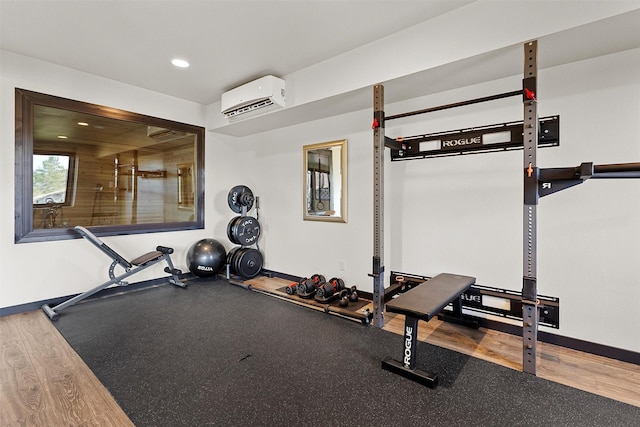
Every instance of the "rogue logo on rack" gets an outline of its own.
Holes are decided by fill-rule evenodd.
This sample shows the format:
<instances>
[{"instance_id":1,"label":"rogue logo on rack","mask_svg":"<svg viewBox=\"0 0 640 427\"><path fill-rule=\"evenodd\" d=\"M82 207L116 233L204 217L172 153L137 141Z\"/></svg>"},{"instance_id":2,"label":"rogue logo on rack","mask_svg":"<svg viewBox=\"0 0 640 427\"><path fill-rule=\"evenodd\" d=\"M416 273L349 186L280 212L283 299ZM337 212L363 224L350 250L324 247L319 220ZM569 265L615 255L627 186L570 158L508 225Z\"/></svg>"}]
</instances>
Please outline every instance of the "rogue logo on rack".
<instances>
[{"instance_id":1,"label":"rogue logo on rack","mask_svg":"<svg viewBox=\"0 0 640 427\"><path fill-rule=\"evenodd\" d=\"M416 158L426 158L486 152L494 152L515 149L522 149L524 145L523 136L523 122L519 121L468 128L420 135L402 136L402 148L391 146L391 160L395 161ZM559 146L559 115L539 118L539 130L538 147L548 147Z\"/></svg>"},{"instance_id":2,"label":"rogue logo on rack","mask_svg":"<svg viewBox=\"0 0 640 427\"><path fill-rule=\"evenodd\" d=\"M463 293L460 298L461 298L462 302L467 302L465 301L474 302L478 304L482 304L482 299L480 295L473 295L465 293Z\"/></svg>"},{"instance_id":3,"label":"rogue logo on rack","mask_svg":"<svg viewBox=\"0 0 640 427\"><path fill-rule=\"evenodd\" d=\"M472 145L482 145L482 141L481 136L476 137L446 140L442 140L442 148L455 147L459 146Z\"/></svg>"}]
</instances>

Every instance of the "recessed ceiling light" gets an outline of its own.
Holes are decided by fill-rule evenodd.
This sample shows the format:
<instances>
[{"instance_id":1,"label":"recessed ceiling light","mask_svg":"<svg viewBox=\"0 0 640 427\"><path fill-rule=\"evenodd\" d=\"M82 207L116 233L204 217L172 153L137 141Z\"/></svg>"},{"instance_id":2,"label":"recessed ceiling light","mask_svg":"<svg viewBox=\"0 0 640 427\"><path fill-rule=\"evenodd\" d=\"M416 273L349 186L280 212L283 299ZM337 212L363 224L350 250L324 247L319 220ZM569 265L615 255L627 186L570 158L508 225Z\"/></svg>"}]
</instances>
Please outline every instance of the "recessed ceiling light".
<instances>
[{"instance_id":1,"label":"recessed ceiling light","mask_svg":"<svg viewBox=\"0 0 640 427\"><path fill-rule=\"evenodd\" d=\"M67 139L68 137L64 135L60 135L58 136L57 137L57 138L62 139Z\"/></svg>"},{"instance_id":2,"label":"recessed ceiling light","mask_svg":"<svg viewBox=\"0 0 640 427\"><path fill-rule=\"evenodd\" d=\"M176 58L177 59L172 59L172 61L171 61L174 66L182 68L186 68L189 67L189 63L185 60Z\"/></svg>"},{"instance_id":3,"label":"recessed ceiling light","mask_svg":"<svg viewBox=\"0 0 640 427\"><path fill-rule=\"evenodd\" d=\"M85 122L78 122L77 125L82 126L89 126L89 124Z\"/></svg>"}]
</instances>

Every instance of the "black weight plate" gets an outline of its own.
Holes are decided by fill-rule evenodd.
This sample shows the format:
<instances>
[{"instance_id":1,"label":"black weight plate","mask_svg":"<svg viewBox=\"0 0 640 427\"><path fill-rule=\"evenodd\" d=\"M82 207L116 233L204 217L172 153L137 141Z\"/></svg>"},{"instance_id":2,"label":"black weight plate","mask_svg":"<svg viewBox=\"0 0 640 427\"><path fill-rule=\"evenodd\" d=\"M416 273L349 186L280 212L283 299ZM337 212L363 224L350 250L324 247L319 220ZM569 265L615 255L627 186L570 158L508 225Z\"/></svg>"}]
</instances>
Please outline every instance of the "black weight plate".
<instances>
[{"instance_id":1,"label":"black weight plate","mask_svg":"<svg viewBox=\"0 0 640 427\"><path fill-rule=\"evenodd\" d=\"M227 264L229 264L233 272L234 270L235 272L234 261L235 263L234 259L236 252L241 248L239 247L234 247L228 252L227 257Z\"/></svg>"},{"instance_id":2,"label":"black weight plate","mask_svg":"<svg viewBox=\"0 0 640 427\"><path fill-rule=\"evenodd\" d=\"M252 191L247 187L243 185L239 185L234 187L229 191L228 198L228 205L234 212L238 213L242 213L242 207L246 205L246 210L249 211L253 207L254 197Z\"/></svg>"},{"instance_id":3,"label":"black weight plate","mask_svg":"<svg viewBox=\"0 0 640 427\"><path fill-rule=\"evenodd\" d=\"M238 262L240 257L242 254L243 248L238 248L237 252L236 250L232 259L232 269L235 273L236 274L240 274L239 271L239 266Z\"/></svg>"},{"instance_id":4,"label":"black weight plate","mask_svg":"<svg viewBox=\"0 0 640 427\"><path fill-rule=\"evenodd\" d=\"M240 217L235 219L231 228L231 232L233 239L230 238L233 242L244 246L248 246L256 243L260 235L260 224L256 218L248 216Z\"/></svg>"},{"instance_id":5,"label":"black weight plate","mask_svg":"<svg viewBox=\"0 0 640 427\"><path fill-rule=\"evenodd\" d=\"M258 250L251 248L242 248L237 253L237 260L236 265L238 274L245 278L252 278L258 275L262 269L263 263L263 259L262 254Z\"/></svg>"},{"instance_id":6,"label":"black weight plate","mask_svg":"<svg viewBox=\"0 0 640 427\"><path fill-rule=\"evenodd\" d=\"M234 217L229 223L227 227L227 234L228 238L232 243L239 244L239 243L236 239L233 232L234 224L240 217Z\"/></svg>"},{"instance_id":7,"label":"black weight plate","mask_svg":"<svg viewBox=\"0 0 640 427\"><path fill-rule=\"evenodd\" d=\"M239 246L234 248L229 252L228 261L228 263L233 274L240 274L239 269L240 271L239 264L239 260L244 250L245 249Z\"/></svg>"}]
</instances>

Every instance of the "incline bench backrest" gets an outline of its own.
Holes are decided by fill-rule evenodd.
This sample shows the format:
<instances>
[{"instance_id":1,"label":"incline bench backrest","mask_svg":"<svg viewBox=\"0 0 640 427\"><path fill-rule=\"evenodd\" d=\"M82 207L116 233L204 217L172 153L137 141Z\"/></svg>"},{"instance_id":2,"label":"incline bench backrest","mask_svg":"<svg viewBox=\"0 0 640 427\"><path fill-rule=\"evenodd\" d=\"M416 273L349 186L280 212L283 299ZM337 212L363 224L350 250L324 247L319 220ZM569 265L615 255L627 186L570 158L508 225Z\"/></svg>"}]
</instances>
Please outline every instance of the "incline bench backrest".
<instances>
[{"instance_id":1,"label":"incline bench backrest","mask_svg":"<svg viewBox=\"0 0 640 427\"><path fill-rule=\"evenodd\" d=\"M84 227L80 226L75 226L75 230L99 249L108 256L123 267L126 268L131 268L132 264L108 246L96 236Z\"/></svg>"}]
</instances>

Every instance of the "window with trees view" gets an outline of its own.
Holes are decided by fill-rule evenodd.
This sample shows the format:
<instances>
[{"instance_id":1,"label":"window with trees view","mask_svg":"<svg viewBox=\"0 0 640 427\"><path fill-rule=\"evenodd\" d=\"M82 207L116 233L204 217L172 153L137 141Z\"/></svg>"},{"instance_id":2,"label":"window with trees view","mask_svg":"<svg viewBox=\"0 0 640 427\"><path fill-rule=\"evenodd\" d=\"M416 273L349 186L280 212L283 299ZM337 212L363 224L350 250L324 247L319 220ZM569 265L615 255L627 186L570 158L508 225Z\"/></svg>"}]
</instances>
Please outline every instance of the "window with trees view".
<instances>
[{"instance_id":1,"label":"window with trees view","mask_svg":"<svg viewBox=\"0 0 640 427\"><path fill-rule=\"evenodd\" d=\"M34 210L41 215L36 215L34 228L52 228L60 226L66 226L63 216L63 205L70 205L70 199L67 194L72 187L70 183L72 175L72 170L70 167L73 157L69 155L53 154L33 154L33 202Z\"/></svg>"},{"instance_id":2,"label":"window with trees view","mask_svg":"<svg viewBox=\"0 0 640 427\"><path fill-rule=\"evenodd\" d=\"M204 128L28 91L16 89L16 243L35 241L65 239L79 237L72 229L77 225L89 227L98 235L147 233L152 232L204 228L204 191L203 172Z\"/></svg>"},{"instance_id":3,"label":"window with trees view","mask_svg":"<svg viewBox=\"0 0 640 427\"><path fill-rule=\"evenodd\" d=\"M67 192L70 174L70 164L71 156L65 155L43 154L34 154L33 159L33 204L36 205L51 204L49 203L65 204L67 200Z\"/></svg>"}]
</instances>

